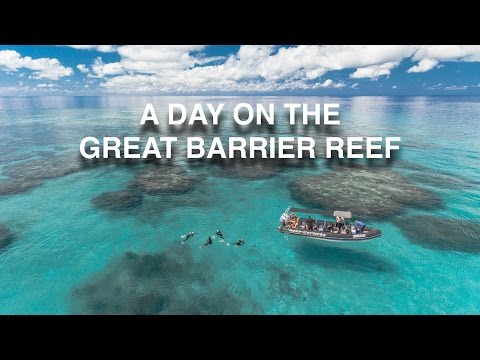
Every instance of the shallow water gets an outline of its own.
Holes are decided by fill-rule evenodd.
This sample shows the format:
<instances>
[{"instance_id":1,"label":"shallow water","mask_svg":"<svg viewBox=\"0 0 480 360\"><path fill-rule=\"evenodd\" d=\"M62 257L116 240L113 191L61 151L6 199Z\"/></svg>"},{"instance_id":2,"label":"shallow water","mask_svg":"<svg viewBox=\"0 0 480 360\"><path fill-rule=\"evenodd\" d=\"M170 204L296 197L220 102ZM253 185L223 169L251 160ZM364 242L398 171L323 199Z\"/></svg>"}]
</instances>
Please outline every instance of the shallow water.
<instances>
[{"instance_id":1,"label":"shallow water","mask_svg":"<svg viewBox=\"0 0 480 360\"><path fill-rule=\"evenodd\" d=\"M301 199L292 197L289 184L304 177L324 175L339 168L345 169L352 162L330 163L323 159L265 163L243 165L242 161L215 163L207 161L187 161L179 155L169 165L185 186L179 191L142 192L136 181L138 173L159 165L119 162L81 163L77 157L79 141L86 136L146 136L151 133L138 125L145 103L153 102L160 118L165 118L164 110L169 102L195 103L224 102L227 109L237 102L274 102L279 107L285 102L323 103L326 99L312 97L298 98L126 97L0 98L0 222L14 235L0 251L0 314L118 313L228 313L301 314L461 314L480 313L480 293L477 225L480 213L480 154L478 117L480 113L480 99L456 97L417 97L409 98L365 97L329 99L340 103L342 125L337 129L289 127L281 116L275 128L239 129L226 117L218 130L212 127L175 132L179 139L189 135L204 136L254 136L304 135L318 138L321 152L324 136L402 136L401 151L393 162L376 161L362 186L375 188L375 167L398 173L411 188L419 187L433 196L424 201L442 200L430 209L402 199L392 182L390 189L380 188L378 207L391 210L389 199L395 198L395 211L385 217L373 217L367 224L382 229L383 236L368 243L338 244L285 236L275 231L279 216L288 205L302 207ZM417 214L440 217L443 225L423 227L421 222L406 226L402 219L410 219ZM112 196L98 197L104 193L125 190L135 193L134 201L124 195L125 208L112 203ZM227 242L199 248L218 227L222 230ZM190 231L199 233L182 245L180 236ZM241 237L247 241L243 247L225 246ZM436 235L442 246L435 246Z\"/></svg>"}]
</instances>

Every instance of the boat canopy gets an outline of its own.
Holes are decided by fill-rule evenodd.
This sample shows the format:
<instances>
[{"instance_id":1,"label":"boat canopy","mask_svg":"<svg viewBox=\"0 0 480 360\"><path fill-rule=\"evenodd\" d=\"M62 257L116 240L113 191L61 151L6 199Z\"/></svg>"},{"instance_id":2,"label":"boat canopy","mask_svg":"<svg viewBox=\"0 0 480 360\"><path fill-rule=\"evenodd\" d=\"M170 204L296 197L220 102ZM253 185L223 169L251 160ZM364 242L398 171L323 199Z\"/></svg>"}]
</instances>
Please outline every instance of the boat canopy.
<instances>
[{"instance_id":1,"label":"boat canopy","mask_svg":"<svg viewBox=\"0 0 480 360\"><path fill-rule=\"evenodd\" d=\"M352 218L352 216L351 212L347 211L334 211L333 216L337 217L342 217L346 219L348 219Z\"/></svg>"},{"instance_id":2,"label":"boat canopy","mask_svg":"<svg viewBox=\"0 0 480 360\"><path fill-rule=\"evenodd\" d=\"M331 216L331 212L330 211L314 209L307 209L291 207L290 206L289 211L290 212L307 213L323 215L324 216ZM348 219L352 218L352 216L351 212L347 211L334 211L333 215L334 217L339 216Z\"/></svg>"},{"instance_id":3,"label":"boat canopy","mask_svg":"<svg viewBox=\"0 0 480 360\"><path fill-rule=\"evenodd\" d=\"M290 212L307 213L318 214L326 216L330 215L329 214L329 213L323 210L311 209L306 209L290 207L289 210Z\"/></svg>"}]
</instances>

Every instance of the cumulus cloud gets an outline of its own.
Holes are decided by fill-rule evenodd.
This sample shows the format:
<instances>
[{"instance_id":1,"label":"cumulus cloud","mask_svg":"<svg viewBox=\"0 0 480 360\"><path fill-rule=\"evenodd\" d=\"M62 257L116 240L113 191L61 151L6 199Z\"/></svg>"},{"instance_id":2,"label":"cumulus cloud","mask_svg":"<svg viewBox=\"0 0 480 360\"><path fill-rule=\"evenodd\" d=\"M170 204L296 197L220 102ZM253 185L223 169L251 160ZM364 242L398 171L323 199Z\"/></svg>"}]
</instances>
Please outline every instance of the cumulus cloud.
<instances>
[{"instance_id":1,"label":"cumulus cloud","mask_svg":"<svg viewBox=\"0 0 480 360\"><path fill-rule=\"evenodd\" d=\"M96 77L102 77L110 75L118 75L124 73L124 69L120 63L116 62L104 64L101 58L97 57L93 65L92 66L92 71Z\"/></svg>"},{"instance_id":2,"label":"cumulus cloud","mask_svg":"<svg viewBox=\"0 0 480 360\"><path fill-rule=\"evenodd\" d=\"M366 78L377 79L378 77L390 75L390 70L398 66L399 62L388 62L379 65L375 65L359 68L352 74L349 76L352 78Z\"/></svg>"},{"instance_id":3,"label":"cumulus cloud","mask_svg":"<svg viewBox=\"0 0 480 360\"><path fill-rule=\"evenodd\" d=\"M11 50L2 50L0 53L0 70L17 72L20 69L27 69L33 71L32 78L39 79L44 79L57 80L62 77L73 75L73 71L71 68L63 66L57 58L40 58L34 59L28 56L22 57L17 51Z\"/></svg>"},{"instance_id":4,"label":"cumulus cloud","mask_svg":"<svg viewBox=\"0 0 480 360\"><path fill-rule=\"evenodd\" d=\"M217 59L202 57L203 46L119 46L117 50L122 59L118 62L104 63L98 59L92 68L94 76L107 78L102 85L109 91L122 92L159 92L228 91L270 91L292 89L345 88L344 82L332 84L327 80L317 81L327 72L336 70L353 69L352 78L376 78L390 74L390 70L397 66L403 58L411 56L417 49L413 46L348 46L342 45L281 47L245 45L240 47L237 53L230 56L220 63L209 64Z\"/></svg>"},{"instance_id":5,"label":"cumulus cloud","mask_svg":"<svg viewBox=\"0 0 480 360\"><path fill-rule=\"evenodd\" d=\"M318 85L319 87L328 88L341 88L345 87L345 83L340 81L341 82L336 83L331 80L332 79L327 79L322 83Z\"/></svg>"},{"instance_id":6,"label":"cumulus cloud","mask_svg":"<svg viewBox=\"0 0 480 360\"><path fill-rule=\"evenodd\" d=\"M84 64L78 64L77 67L78 70L83 73L88 73L88 69L86 65Z\"/></svg>"},{"instance_id":7,"label":"cumulus cloud","mask_svg":"<svg viewBox=\"0 0 480 360\"><path fill-rule=\"evenodd\" d=\"M462 61L471 62L480 61L480 45L423 45L419 46L413 57L414 60L432 59L439 61Z\"/></svg>"},{"instance_id":8,"label":"cumulus cloud","mask_svg":"<svg viewBox=\"0 0 480 360\"><path fill-rule=\"evenodd\" d=\"M213 90L222 91L266 91L290 89L313 89L325 87L341 88L346 85L342 82L334 84L324 80L320 84L317 80L328 71L362 67L351 76L357 78L374 78L389 74L391 69L399 64L392 60L411 55L415 49L409 46L305 46L287 47L246 45L240 47L237 53L230 56L218 64L208 65L217 59L201 57L203 46L121 46L117 48L122 60L118 62L104 64L101 60L97 60L92 69L97 77L108 77L103 84L109 91L126 92L134 91L161 92L205 91ZM115 77L108 76L119 75Z\"/></svg>"},{"instance_id":9,"label":"cumulus cloud","mask_svg":"<svg viewBox=\"0 0 480 360\"><path fill-rule=\"evenodd\" d=\"M215 61L223 59L223 57L206 57L201 54L191 54L202 50L206 47L202 45L167 45L163 46L155 45L127 45L116 48L121 58L120 62L104 63L101 58L97 58L94 65L92 66L92 70L97 77L101 77L126 73L154 74L165 77L176 76L178 72L187 69L192 68L197 65L203 65Z\"/></svg>"},{"instance_id":10,"label":"cumulus cloud","mask_svg":"<svg viewBox=\"0 0 480 360\"><path fill-rule=\"evenodd\" d=\"M480 61L480 46L396 45L387 46L367 45L328 45L318 46L304 45L287 47L283 46L260 46L250 45L240 46L237 52L224 57L206 55L206 46L199 45L167 46L145 45L68 45L77 49L104 52L117 52L119 61L106 62L101 57L97 57L92 65L78 64L77 69L89 77L98 78L102 87L111 92L126 93L134 93L206 92L210 91L227 92L263 92L283 90L340 89L347 85L341 81L335 83L328 77L330 72L346 70L351 79L370 79L375 80L387 76L404 61L414 62L406 72L411 73L421 73L429 71L439 66L445 61ZM17 71L15 67L4 66L4 70ZM358 83L349 86L353 89L358 88ZM38 70L35 76L40 77Z\"/></svg>"},{"instance_id":11,"label":"cumulus cloud","mask_svg":"<svg viewBox=\"0 0 480 360\"><path fill-rule=\"evenodd\" d=\"M438 65L439 61L435 59L426 58L421 60L418 64L412 67L407 70L408 73L421 73L426 72L432 69L436 66Z\"/></svg>"},{"instance_id":12,"label":"cumulus cloud","mask_svg":"<svg viewBox=\"0 0 480 360\"><path fill-rule=\"evenodd\" d=\"M333 85L333 81L330 79L326 79L328 80L324 80L326 81L319 86L323 87L331 87Z\"/></svg>"}]
</instances>

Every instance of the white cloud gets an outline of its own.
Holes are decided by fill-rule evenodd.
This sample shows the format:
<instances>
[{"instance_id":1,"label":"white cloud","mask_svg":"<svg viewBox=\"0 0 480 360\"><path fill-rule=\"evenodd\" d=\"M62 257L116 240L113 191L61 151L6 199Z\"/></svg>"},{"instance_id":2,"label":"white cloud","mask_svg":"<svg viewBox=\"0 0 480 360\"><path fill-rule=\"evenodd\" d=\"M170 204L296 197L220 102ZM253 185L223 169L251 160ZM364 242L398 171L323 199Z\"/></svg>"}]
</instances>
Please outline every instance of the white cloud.
<instances>
[{"instance_id":1,"label":"white cloud","mask_svg":"<svg viewBox=\"0 0 480 360\"><path fill-rule=\"evenodd\" d=\"M393 84L392 89L397 89L397 87L398 86L394 85Z\"/></svg>"},{"instance_id":2,"label":"white cloud","mask_svg":"<svg viewBox=\"0 0 480 360\"><path fill-rule=\"evenodd\" d=\"M333 85L333 81L330 79L326 79L328 80L324 80L326 81L319 86L321 87L331 87Z\"/></svg>"},{"instance_id":3,"label":"white cloud","mask_svg":"<svg viewBox=\"0 0 480 360\"><path fill-rule=\"evenodd\" d=\"M150 89L154 92L172 92L213 90L222 91L267 91L279 89L307 89L323 87L316 83L309 82L329 71L368 65L372 67L358 71L354 77L376 77L389 74L389 69L397 65L397 62L387 61L403 56L411 55L415 49L409 46L300 46L287 48L272 46L248 46L241 46L237 53L229 57L221 64L206 66L194 66L201 62L214 61L209 58L205 60L198 56L203 47L147 46L131 46L119 47L118 51L122 58L119 62L107 64L98 62L93 70L98 78L118 74L122 79L108 78L103 86L112 91L127 92L134 86L126 86L129 81L136 82L135 89ZM337 88L345 87L343 82L331 86ZM151 77L140 77L136 75L154 75ZM137 83L140 79L145 82L141 85ZM105 69L109 65L114 69Z\"/></svg>"},{"instance_id":4,"label":"white cloud","mask_svg":"<svg viewBox=\"0 0 480 360\"><path fill-rule=\"evenodd\" d=\"M109 75L118 75L124 73L124 70L121 64L118 62L104 64L101 58L99 57L98 57L92 66L92 71L95 75L93 76L99 77L103 77Z\"/></svg>"},{"instance_id":5,"label":"white cloud","mask_svg":"<svg viewBox=\"0 0 480 360\"><path fill-rule=\"evenodd\" d=\"M480 61L480 45L423 45L418 47L418 49L413 57L414 60L433 59L440 61L465 61L469 62L476 61Z\"/></svg>"},{"instance_id":6,"label":"white cloud","mask_svg":"<svg viewBox=\"0 0 480 360\"><path fill-rule=\"evenodd\" d=\"M86 65L84 64L78 64L77 67L78 70L83 73L88 73L88 69Z\"/></svg>"},{"instance_id":7,"label":"white cloud","mask_svg":"<svg viewBox=\"0 0 480 360\"><path fill-rule=\"evenodd\" d=\"M88 76L102 78L102 86L111 92L151 92L156 93L173 92L232 91L270 91L290 89L344 88L346 83L340 82L335 84L318 80L330 71L351 70L350 79L367 78L374 80L389 75L405 58L418 62L406 71L413 73L426 72L440 65L441 61L480 61L480 46L428 46L398 45L392 46L356 45L297 46L289 47L245 45L239 48L238 52L227 57L204 57L204 46L177 46L127 45L114 48L120 56L120 61L105 64L100 57L95 61ZM357 89L359 83L350 86Z\"/></svg>"},{"instance_id":8,"label":"white cloud","mask_svg":"<svg viewBox=\"0 0 480 360\"><path fill-rule=\"evenodd\" d=\"M429 85L431 86L427 87L427 90L439 90L443 84L441 83L436 83L438 84Z\"/></svg>"},{"instance_id":9,"label":"white cloud","mask_svg":"<svg viewBox=\"0 0 480 360\"><path fill-rule=\"evenodd\" d=\"M11 50L2 50L0 53L0 70L9 72L10 71L16 72L20 69L26 69L34 71L30 78L57 80L62 77L73 75L73 71L71 68L63 66L57 58L40 58L34 59L28 56L22 57L17 51Z\"/></svg>"},{"instance_id":10,"label":"white cloud","mask_svg":"<svg viewBox=\"0 0 480 360\"><path fill-rule=\"evenodd\" d=\"M51 83L41 83L36 85L36 88L51 88L55 87L55 85Z\"/></svg>"},{"instance_id":11,"label":"white cloud","mask_svg":"<svg viewBox=\"0 0 480 360\"><path fill-rule=\"evenodd\" d=\"M367 78L376 79L381 76L386 76L390 75L390 70L398 66L399 62L389 62L378 65L375 65L359 68L352 74L349 76L352 78Z\"/></svg>"},{"instance_id":12,"label":"white cloud","mask_svg":"<svg viewBox=\"0 0 480 360\"><path fill-rule=\"evenodd\" d=\"M480 45L423 45L421 46L417 46L417 49L412 57L413 60L419 61L419 63L407 70L409 73L422 72L428 71L437 66L440 62L445 61L480 62Z\"/></svg>"},{"instance_id":13,"label":"white cloud","mask_svg":"<svg viewBox=\"0 0 480 360\"><path fill-rule=\"evenodd\" d=\"M129 73L152 74L164 77L176 77L180 71L192 68L197 65L204 65L216 61L224 59L222 56L206 57L199 53L194 55L192 53L199 52L206 47L202 45L128 45L117 47L118 54L121 56L121 61L112 63L103 63L102 58L97 58L94 65L92 66L93 76L100 77Z\"/></svg>"},{"instance_id":14,"label":"white cloud","mask_svg":"<svg viewBox=\"0 0 480 360\"><path fill-rule=\"evenodd\" d=\"M114 45L65 45L76 49L83 50L94 50L107 53L108 52L112 52L116 51L116 46Z\"/></svg>"},{"instance_id":15,"label":"white cloud","mask_svg":"<svg viewBox=\"0 0 480 360\"><path fill-rule=\"evenodd\" d=\"M468 88L468 86L464 85L451 85L453 86L448 86L444 87L444 90L449 91L460 91L467 90Z\"/></svg>"},{"instance_id":16,"label":"white cloud","mask_svg":"<svg viewBox=\"0 0 480 360\"><path fill-rule=\"evenodd\" d=\"M30 89L29 87L22 84L19 84L19 86L0 86L0 95L4 95L21 94L27 93Z\"/></svg>"},{"instance_id":17,"label":"white cloud","mask_svg":"<svg viewBox=\"0 0 480 360\"><path fill-rule=\"evenodd\" d=\"M354 89L358 88L359 84L360 83L355 83L351 85L350 88Z\"/></svg>"},{"instance_id":18,"label":"white cloud","mask_svg":"<svg viewBox=\"0 0 480 360\"><path fill-rule=\"evenodd\" d=\"M341 82L336 83L331 80L332 79L327 79L322 83L316 84L317 86L314 85L313 88L319 87L328 88L341 88L345 87L345 83L340 81Z\"/></svg>"},{"instance_id":19,"label":"white cloud","mask_svg":"<svg viewBox=\"0 0 480 360\"><path fill-rule=\"evenodd\" d=\"M432 69L438 65L439 61L435 59L432 59L426 58L421 60L418 64L412 67L407 70L408 73L421 73L426 72Z\"/></svg>"}]
</instances>

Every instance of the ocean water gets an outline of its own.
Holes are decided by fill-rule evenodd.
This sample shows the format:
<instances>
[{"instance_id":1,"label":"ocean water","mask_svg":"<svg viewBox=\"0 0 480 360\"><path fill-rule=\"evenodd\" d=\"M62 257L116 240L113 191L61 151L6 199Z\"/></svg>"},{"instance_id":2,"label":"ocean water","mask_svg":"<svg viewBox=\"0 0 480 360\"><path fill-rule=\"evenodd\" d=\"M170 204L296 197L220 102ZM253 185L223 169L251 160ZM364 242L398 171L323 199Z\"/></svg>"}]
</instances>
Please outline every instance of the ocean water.
<instances>
[{"instance_id":1,"label":"ocean water","mask_svg":"<svg viewBox=\"0 0 480 360\"><path fill-rule=\"evenodd\" d=\"M351 98L279 97L42 97L0 98L0 297L0 314L88 314L92 313L183 314L480 314L480 221L480 125L480 98L471 97L355 97ZM285 117L279 110L276 126L237 128L227 114L217 126L171 129L165 127L167 103L224 103L228 113L236 102L275 103L278 109L286 102L310 103L339 102L341 125L332 129L321 126L289 126ZM271 161L196 161L184 159L185 136L222 136L287 136L312 136L317 140L318 156L315 160ZM279 217L287 206L329 208L344 198L349 206L356 207L369 226L381 228L383 236L366 243L343 244L286 236L275 231ZM179 137L178 152L172 161L81 161L78 146L84 136L155 136L170 134ZM402 136L401 149L393 161L327 161L322 152L325 136ZM148 101L153 103L162 122L161 130L140 127L139 120ZM312 176L317 184L330 184L322 196L301 197L294 189ZM152 193L141 177L150 170L158 178L162 192ZM200 248L217 228L223 231L225 243L215 237L211 246ZM191 231L199 233L182 245L181 235ZM227 246L241 238L246 239L243 247ZM336 174L337 183L327 183ZM349 181L351 174L360 176Z\"/></svg>"}]
</instances>

